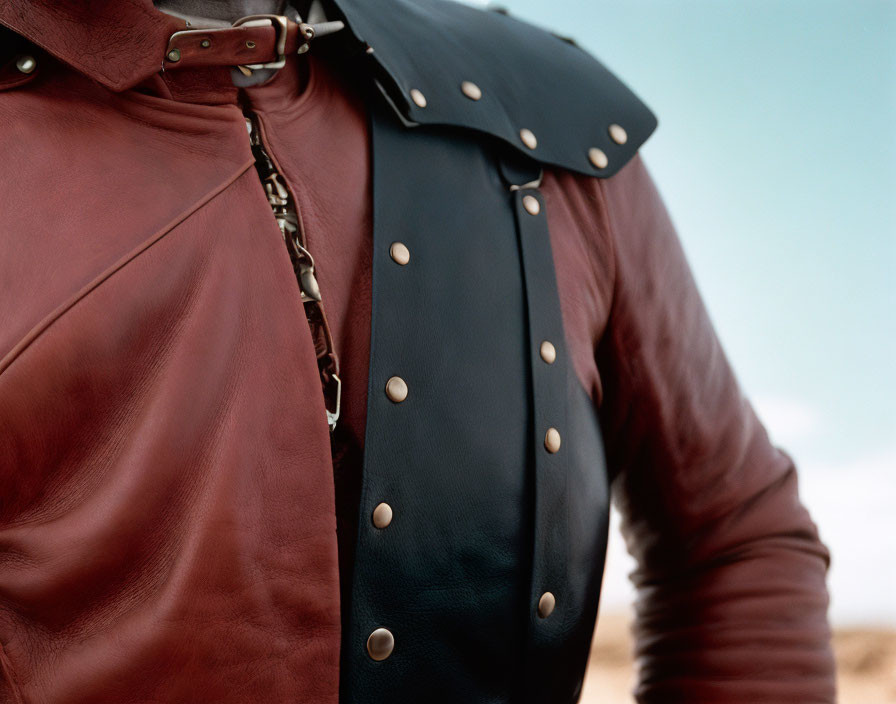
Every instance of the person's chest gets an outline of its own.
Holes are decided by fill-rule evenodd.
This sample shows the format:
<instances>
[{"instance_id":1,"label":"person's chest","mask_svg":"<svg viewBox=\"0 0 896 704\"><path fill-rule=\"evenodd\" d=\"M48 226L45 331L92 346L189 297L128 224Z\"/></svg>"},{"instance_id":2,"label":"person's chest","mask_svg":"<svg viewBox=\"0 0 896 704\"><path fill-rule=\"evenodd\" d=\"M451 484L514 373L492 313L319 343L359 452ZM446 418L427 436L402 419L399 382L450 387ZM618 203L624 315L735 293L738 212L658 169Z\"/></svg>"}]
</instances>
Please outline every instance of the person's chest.
<instances>
[{"instance_id":1,"label":"person's chest","mask_svg":"<svg viewBox=\"0 0 896 704\"><path fill-rule=\"evenodd\" d=\"M4 353L0 368L0 416L8 431L2 457L10 499L4 503L5 538L32 561L19 576L36 611L55 620L47 652L69 646L72 619L86 619L99 644L114 630L148 650L170 648L165 667L190 669L176 654L199 659L227 634L233 662L219 662L219 672L250 658L286 658L268 691L271 698L316 684L291 674L324 667L335 692L341 608L344 631L356 562L372 585L383 562L358 537L359 525L370 529L362 488L365 461L407 483L385 498L395 507L392 556L448 535L437 528L478 505L456 549L476 556L478 573L454 585L464 592L505 579L512 596L496 588L470 605L454 599L425 607L448 623L475 611L496 615L493 631L500 642L519 630L525 613L529 478L527 463L530 374L552 374L546 353L527 364L526 306L540 305L564 327L552 337L561 360L570 359L570 396L579 404L600 393L593 348L605 323L612 286L578 180L548 172L542 189L553 251L528 264L556 272L558 299L526 287L506 188L486 178L491 200L478 200L459 164L482 166L488 161L471 138L453 161L417 163L390 174L394 230L374 218L376 191L369 117L360 96L319 65L305 91L250 89L249 106L264 127L265 143L296 203L341 367L341 418L329 436L313 344L292 266L256 172L242 111L235 104L209 105L130 93L110 99L49 83L47 92L15 95L14 114L40 113L41 124L18 118L5 144L22 165L8 193L3 239ZM589 507L582 580L593 580L604 490L586 452ZM410 246L410 289L385 286L374 296L373 267L404 267L389 246L394 237ZM144 658L131 654L91 681L99 689L110 677L139 686ZM583 428L579 438L562 427L564 446L594 449L596 422L585 405L569 416ZM66 690L93 665L73 655L45 691ZM457 562L437 549L422 551L449 562L393 571L390 576L428 580ZM407 405L382 388L387 375L407 377L411 388ZM375 450L367 449L369 388L376 392ZM370 361L373 341L382 349L405 347L407 354L387 354L394 369ZM11 647L29 637L35 624L25 617L11 627ZM262 636L297 618L304 624L273 644ZM170 696L184 696L192 684L187 678L172 680ZM74 571L98 553L108 556L101 569ZM411 624L397 626L402 644L417 637ZM406 419L390 427L393 404L407 410ZM502 559L494 560L493 544L504 545ZM415 593L409 584L390 593ZM426 599L432 586L415 590Z\"/></svg>"}]
</instances>

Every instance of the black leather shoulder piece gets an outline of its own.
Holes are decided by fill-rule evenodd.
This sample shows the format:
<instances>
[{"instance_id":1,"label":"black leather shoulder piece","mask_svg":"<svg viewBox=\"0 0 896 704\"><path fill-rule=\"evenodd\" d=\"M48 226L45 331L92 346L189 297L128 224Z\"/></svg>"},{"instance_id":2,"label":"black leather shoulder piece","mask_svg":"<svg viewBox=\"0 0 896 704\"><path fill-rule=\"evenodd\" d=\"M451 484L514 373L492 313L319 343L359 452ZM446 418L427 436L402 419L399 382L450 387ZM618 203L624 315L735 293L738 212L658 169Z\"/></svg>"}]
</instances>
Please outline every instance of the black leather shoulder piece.
<instances>
[{"instance_id":1,"label":"black leather shoulder piece","mask_svg":"<svg viewBox=\"0 0 896 704\"><path fill-rule=\"evenodd\" d=\"M447 125L472 129L492 135L541 162L600 177L611 176L629 161L658 124L655 115L621 82L589 54L571 42L502 13L479 9L447 0L334 0L354 37L372 48L371 57L377 62L380 82L395 110L407 124ZM465 81L475 86L462 90Z\"/></svg>"}]
</instances>

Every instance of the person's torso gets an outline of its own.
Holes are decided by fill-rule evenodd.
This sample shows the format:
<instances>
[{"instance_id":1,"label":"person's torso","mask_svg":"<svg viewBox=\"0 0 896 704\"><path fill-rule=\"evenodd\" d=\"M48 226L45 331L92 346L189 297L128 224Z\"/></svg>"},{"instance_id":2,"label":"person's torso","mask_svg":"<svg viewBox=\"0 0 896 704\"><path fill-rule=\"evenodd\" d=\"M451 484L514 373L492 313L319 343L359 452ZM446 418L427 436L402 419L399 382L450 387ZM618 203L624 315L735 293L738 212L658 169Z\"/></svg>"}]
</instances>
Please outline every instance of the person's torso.
<instances>
[{"instance_id":1,"label":"person's torso","mask_svg":"<svg viewBox=\"0 0 896 704\"><path fill-rule=\"evenodd\" d=\"M269 83L240 91L222 86L220 73L188 72L115 95L45 58L47 67L28 89L2 94L3 148L17 171L4 185L0 378L2 501L2 643L26 701L334 701L341 677L346 702L394 696L524 701L539 655L566 702L577 694L599 594L608 503L596 411L601 392L594 348L608 317L613 275L591 231L596 216L577 176L548 168L540 188L510 189L515 160L482 136L424 129L412 140L388 125L369 95L313 53L291 58ZM328 432L314 349L292 266L254 166L244 115L257 117L267 150L291 191L315 269L341 370L341 414L334 433ZM365 638L383 627L394 640L383 659ZM385 503L390 520L372 516Z\"/></svg>"}]
</instances>

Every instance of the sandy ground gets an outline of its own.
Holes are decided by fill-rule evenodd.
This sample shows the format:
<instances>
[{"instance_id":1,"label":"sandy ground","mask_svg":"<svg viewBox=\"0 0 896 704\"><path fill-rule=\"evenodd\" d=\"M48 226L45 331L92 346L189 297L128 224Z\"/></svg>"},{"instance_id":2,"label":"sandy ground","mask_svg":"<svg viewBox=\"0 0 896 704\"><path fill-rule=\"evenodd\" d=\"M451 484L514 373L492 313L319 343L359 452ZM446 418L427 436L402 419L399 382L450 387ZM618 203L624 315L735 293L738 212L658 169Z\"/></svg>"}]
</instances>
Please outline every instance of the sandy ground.
<instances>
[{"instance_id":1,"label":"sandy ground","mask_svg":"<svg viewBox=\"0 0 896 704\"><path fill-rule=\"evenodd\" d=\"M876 630L867 628L839 629L835 632L834 645L838 663L839 704L896 704L896 630ZM634 675L630 653L629 615L624 613L601 613L591 655L589 672L586 678L581 704L630 704L634 701L631 695Z\"/></svg>"}]
</instances>

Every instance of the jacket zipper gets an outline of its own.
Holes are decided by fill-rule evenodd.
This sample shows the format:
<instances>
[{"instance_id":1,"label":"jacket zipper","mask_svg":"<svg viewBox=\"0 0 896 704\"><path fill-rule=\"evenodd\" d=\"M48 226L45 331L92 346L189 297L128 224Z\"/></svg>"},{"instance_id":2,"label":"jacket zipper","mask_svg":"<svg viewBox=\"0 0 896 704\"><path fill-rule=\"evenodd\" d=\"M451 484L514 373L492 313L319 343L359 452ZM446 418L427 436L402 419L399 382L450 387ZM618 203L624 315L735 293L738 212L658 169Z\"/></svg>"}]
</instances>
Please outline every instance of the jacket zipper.
<instances>
[{"instance_id":1,"label":"jacket zipper","mask_svg":"<svg viewBox=\"0 0 896 704\"><path fill-rule=\"evenodd\" d=\"M312 334L322 383L327 420L330 431L334 430L340 413L341 381L339 377L339 366L328 324L324 313L320 290L315 274L314 260L306 245L304 232L294 199L288 188L284 177L277 169L263 142L258 116L249 110L245 112L252 153L255 158L255 166L292 263L299 287L300 295Z\"/></svg>"}]
</instances>

